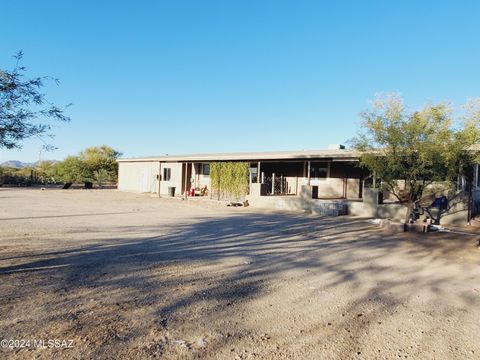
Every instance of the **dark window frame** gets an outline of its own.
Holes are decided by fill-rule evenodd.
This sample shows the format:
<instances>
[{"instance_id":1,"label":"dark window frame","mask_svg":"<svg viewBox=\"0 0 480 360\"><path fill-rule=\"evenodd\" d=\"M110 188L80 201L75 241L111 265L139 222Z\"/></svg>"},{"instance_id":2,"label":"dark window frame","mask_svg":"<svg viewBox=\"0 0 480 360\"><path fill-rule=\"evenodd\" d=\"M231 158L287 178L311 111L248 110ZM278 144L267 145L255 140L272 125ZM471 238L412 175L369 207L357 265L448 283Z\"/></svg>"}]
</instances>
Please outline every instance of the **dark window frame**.
<instances>
[{"instance_id":1,"label":"dark window frame","mask_svg":"<svg viewBox=\"0 0 480 360\"><path fill-rule=\"evenodd\" d=\"M170 181L171 179L171 168L163 168L163 180L166 181Z\"/></svg>"},{"instance_id":2,"label":"dark window frame","mask_svg":"<svg viewBox=\"0 0 480 360\"><path fill-rule=\"evenodd\" d=\"M202 163L202 175L206 176L210 176L210 164L208 163ZM209 169L206 171L204 170Z\"/></svg>"}]
</instances>

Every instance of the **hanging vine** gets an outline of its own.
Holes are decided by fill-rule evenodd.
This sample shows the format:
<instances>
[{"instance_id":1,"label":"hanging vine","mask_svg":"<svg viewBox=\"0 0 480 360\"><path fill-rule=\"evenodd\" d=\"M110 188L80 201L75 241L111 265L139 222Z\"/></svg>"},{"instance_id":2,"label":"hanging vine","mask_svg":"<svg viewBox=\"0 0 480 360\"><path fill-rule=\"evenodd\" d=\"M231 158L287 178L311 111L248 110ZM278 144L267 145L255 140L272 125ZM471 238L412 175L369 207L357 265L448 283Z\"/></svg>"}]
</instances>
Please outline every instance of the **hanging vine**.
<instances>
[{"instance_id":1,"label":"hanging vine","mask_svg":"<svg viewBox=\"0 0 480 360\"><path fill-rule=\"evenodd\" d=\"M216 162L210 164L211 187L218 200L222 199L239 200L248 193L249 162Z\"/></svg>"}]
</instances>

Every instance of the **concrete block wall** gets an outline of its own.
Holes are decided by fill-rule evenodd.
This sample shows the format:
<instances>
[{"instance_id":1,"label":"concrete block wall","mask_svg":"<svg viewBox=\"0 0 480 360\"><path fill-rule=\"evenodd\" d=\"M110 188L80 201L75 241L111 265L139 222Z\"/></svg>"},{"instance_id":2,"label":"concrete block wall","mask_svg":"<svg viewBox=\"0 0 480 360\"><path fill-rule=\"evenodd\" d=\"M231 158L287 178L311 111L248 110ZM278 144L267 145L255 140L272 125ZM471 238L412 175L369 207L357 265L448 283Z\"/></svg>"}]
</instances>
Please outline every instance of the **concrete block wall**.
<instances>
[{"instance_id":1,"label":"concrete block wall","mask_svg":"<svg viewBox=\"0 0 480 360\"><path fill-rule=\"evenodd\" d=\"M320 215L335 216L348 214L354 216L380 218L388 218L400 221L404 220L406 213L406 207L399 204L390 204L380 205L365 203L361 201L348 200L337 200L311 199L311 188L304 186L300 196L264 196L248 195L247 199L252 207L280 210L297 211L305 211Z\"/></svg>"}]
</instances>

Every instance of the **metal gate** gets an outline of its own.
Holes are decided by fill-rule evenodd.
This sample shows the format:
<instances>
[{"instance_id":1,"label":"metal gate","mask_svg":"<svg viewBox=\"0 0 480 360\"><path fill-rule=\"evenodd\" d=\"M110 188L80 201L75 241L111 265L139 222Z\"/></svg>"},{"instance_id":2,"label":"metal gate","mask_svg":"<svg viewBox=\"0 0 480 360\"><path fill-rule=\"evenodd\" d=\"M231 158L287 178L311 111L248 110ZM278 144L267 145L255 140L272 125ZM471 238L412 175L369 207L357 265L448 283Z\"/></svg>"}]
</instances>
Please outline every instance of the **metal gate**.
<instances>
[{"instance_id":1,"label":"metal gate","mask_svg":"<svg viewBox=\"0 0 480 360\"><path fill-rule=\"evenodd\" d=\"M272 195L284 195L288 194L288 185L287 181L285 177L281 175L282 176L271 175L273 176L268 177L267 175L264 179L264 182L267 186L267 194Z\"/></svg>"}]
</instances>

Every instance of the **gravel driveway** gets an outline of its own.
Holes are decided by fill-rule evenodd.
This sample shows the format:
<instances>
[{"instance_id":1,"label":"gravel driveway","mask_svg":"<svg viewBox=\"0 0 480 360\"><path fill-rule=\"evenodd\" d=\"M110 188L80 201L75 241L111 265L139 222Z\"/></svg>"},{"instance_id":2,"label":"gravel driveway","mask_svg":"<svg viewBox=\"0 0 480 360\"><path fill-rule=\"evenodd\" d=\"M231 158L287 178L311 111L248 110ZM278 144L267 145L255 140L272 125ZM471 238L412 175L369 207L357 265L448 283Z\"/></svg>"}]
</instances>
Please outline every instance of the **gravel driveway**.
<instances>
[{"instance_id":1,"label":"gravel driveway","mask_svg":"<svg viewBox=\"0 0 480 360\"><path fill-rule=\"evenodd\" d=\"M261 211L253 208L230 208L203 201L184 201L102 190L17 190L0 189L0 339L7 339L9 347L0 348L0 358L39 359L322 359L480 359L480 251L475 248L473 237L450 234L411 234L389 235L364 220L346 217L331 218L295 213Z\"/></svg>"}]
</instances>

